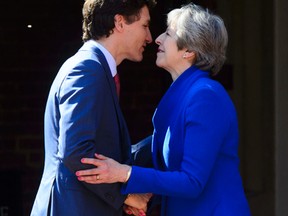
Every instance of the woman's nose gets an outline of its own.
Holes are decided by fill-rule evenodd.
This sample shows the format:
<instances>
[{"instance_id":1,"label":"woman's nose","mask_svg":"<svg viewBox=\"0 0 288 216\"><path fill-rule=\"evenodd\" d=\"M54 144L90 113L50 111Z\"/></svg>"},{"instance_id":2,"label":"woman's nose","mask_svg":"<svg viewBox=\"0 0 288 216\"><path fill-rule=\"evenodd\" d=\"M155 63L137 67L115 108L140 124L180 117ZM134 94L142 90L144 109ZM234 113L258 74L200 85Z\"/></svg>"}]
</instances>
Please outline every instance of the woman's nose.
<instances>
[{"instance_id":1,"label":"woman's nose","mask_svg":"<svg viewBox=\"0 0 288 216\"><path fill-rule=\"evenodd\" d=\"M158 45L162 44L161 43L161 37L163 34L164 33L160 34L155 40L155 43Z\"/></svg>"}]
</instances>

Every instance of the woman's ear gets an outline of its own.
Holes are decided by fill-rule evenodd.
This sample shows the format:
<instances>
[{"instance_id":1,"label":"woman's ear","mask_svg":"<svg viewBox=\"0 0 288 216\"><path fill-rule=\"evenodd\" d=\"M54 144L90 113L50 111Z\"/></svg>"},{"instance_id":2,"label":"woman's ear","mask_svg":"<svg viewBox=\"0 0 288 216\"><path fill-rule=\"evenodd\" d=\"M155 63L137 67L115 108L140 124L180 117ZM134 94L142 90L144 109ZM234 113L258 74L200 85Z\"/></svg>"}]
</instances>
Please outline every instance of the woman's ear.
<instances>
[{"instance_id":1,"label":"woman's ear","mask_svg":"<svg viewBox=\"0 0 288 216\"><path fill-rule=\"evenodd\" d=\"M193 61L196 57L196 53L192 51L187 51L189 50L185 51L184 55L183 53L183 58L186 59L193 59Z\"/></svg>"}]
</instances>

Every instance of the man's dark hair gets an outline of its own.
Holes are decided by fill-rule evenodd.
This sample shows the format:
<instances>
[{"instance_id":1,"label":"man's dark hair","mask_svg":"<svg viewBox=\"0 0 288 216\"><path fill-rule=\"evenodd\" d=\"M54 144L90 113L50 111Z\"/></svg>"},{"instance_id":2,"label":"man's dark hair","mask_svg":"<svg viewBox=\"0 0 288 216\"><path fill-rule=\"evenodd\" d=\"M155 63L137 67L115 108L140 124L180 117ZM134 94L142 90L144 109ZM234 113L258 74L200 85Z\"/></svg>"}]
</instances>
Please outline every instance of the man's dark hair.
<instances>
[{"instance_id":1,"label":"man's dark hair","mask_svg":"<svg viewBox=\"0 0 288 216\"><path fill-rule=\"evenodd\" d=\"M149 10L156 5L156 0L86 0L83 6L83 23L82 27L83 31L82 40L85 42L90 39L94 39L96 40L101 38L104 36L108 37L112 33L115 26L114 22L114 18L116 14L123 15L127 23L130 24L139 19L139 14L141 9L145 6L147 6Z\"/></svg>"}]
</instances>

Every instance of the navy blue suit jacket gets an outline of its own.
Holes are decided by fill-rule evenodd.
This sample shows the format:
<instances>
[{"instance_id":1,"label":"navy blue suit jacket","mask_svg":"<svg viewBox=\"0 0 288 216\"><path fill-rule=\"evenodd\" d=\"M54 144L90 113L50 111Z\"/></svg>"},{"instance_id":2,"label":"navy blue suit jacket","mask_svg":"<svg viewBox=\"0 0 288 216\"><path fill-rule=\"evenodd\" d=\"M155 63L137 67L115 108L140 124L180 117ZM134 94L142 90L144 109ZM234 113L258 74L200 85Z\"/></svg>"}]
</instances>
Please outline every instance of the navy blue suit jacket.
<instances>
[{"instance_id":1,"label":"navy blue suit jacket","mask_svg":"<svg viewBox=\"0 0 288 216\"><path fill-rule=\"evenodd\" d=\"M79 162L82 157L94 157L94 153L100 153L115 159L121 163L130 163L131 146L126 124L119 106L115 85L107 62L102 52L88 40L77 53L65 62L59 71L51 87L47 102L45 113L45 164L43 176L41 182L33 207L31 215L35 216L54 215L61 215L77 216L81 215L118 216L122 215L122 206L126 196L120 193L121 183L95 185L78 181L75 175L76 170L88 168Z\"/></svg>"}]
</instances>

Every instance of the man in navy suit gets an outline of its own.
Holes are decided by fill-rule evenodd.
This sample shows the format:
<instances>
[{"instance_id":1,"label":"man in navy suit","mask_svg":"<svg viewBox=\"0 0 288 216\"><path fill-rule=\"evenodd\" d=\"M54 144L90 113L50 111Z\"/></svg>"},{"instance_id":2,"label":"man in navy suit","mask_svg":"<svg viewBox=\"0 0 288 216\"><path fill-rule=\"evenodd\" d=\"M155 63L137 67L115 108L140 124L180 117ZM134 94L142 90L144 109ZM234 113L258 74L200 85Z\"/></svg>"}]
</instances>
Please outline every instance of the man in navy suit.
<instances>
[{"instance_id":1,"label":"man in navy suit","mask_svg":"<svg viewBox=\"0 0 288 216\"><path fill-rule=\"evenodd\" d=\"M88 215L99 216L123 216L123 204L145 211L148 197L135 194L131 196L124 195L120 193L121 183L95 185L78 181L75 175L77 170L90 168L89 166L82 164L80 160L85 157L93 157L96 152L109 156L121 163L131 164L131 144L126 125L118 101L115 84L113 78L117 73L116 67L125 59L138 62L142 60L145 46L152 42L149 26L150 18L149 11L155 4L155 0L120 0L116 1L106 0L86 0L83 7L83 38L84 44L75 55L68 59L61 67L51 87L46 106L44 123L45 135L45 162L43 175L40 185L32 210L31 215L36 216L52 215L69 216Z\"/></svg>"}]
</instances>

